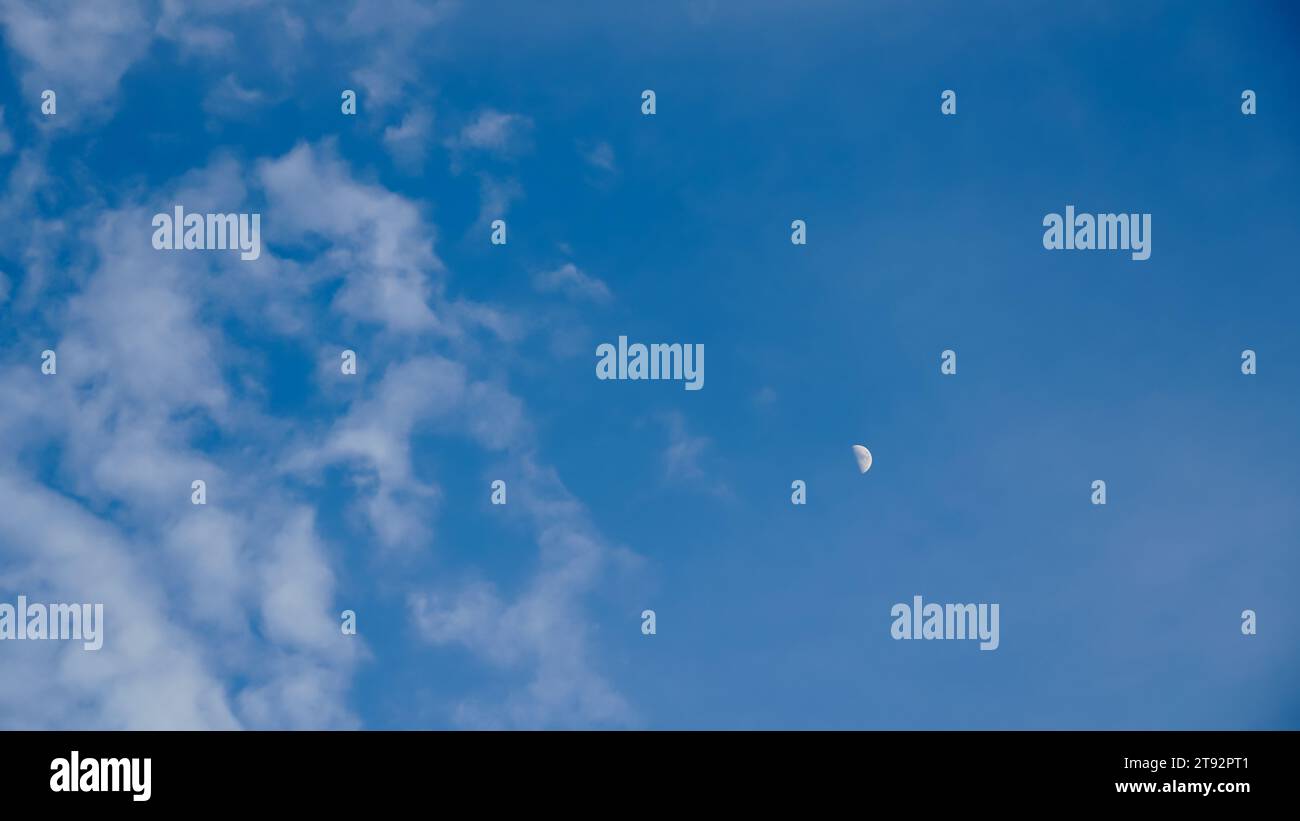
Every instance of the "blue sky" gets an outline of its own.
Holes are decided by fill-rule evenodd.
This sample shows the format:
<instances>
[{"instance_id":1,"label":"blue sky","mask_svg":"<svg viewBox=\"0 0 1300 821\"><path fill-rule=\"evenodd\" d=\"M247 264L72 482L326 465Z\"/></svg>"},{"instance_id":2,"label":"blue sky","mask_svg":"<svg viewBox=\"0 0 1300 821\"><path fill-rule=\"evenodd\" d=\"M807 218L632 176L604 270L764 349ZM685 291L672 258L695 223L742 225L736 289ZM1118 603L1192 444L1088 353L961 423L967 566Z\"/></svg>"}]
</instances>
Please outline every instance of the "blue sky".
<instances>
[{"instance_id":1,"label":"blue sky","mask_svg":"<svg viewBox=\"0 0 1300 821\"><path fill-rule=\"evenodd\" d=\"M60 642L1 643L0 724L11 727L1294 728L1300 726L1298 350L1296 12L1283 3L1108 3L1030 13L1022 4L784 3L186 3L53 4L4 0L0 81L0 596L105 603L106 646L94 654ZM193 211L262 213L262 258L152 249L150 218L178 203ZM1043 250L1041 219L1071 204L1083 211L1152 213L1152 257ZM617 339L705 344L706 386L596 380L594 348ZM920 594L929 602L999 602L1000 646L890 639L890 607ZM876 464L859 476L849 448L868 445ZM488 222L508 220L508 245L490 245ZM807 220L808 245L790 244L790 220ZM358 352L358 375L339 374L341 350ZM489 504L491 480L507 481L508 505ZM341 610L357 611L359 635L340 634ZM208 505L190 505L192 479L208 482ZM940 351L958 352L958 374L940 375ZM940 92L958 92L957 116L940 115ZM358 115L340 113L341 90L357 90ZM1258 635L1242 636L1240 612L1257 611ZM1240 373L1244 348L1258 351L1259 373ZM808 505L790 504L792 480L807 482ZM58 352L58 374L40 374L45 348ZM56 115L39 112L44 88L58 92ZM1105 507L1090 504L1093 479L1109 486ZM644 608L657 611L657 635L641 635ZM1239 111L1245 88L1259 95L1255 117ZM645 88L658 94L654 117L639 110Z\"/></svg>"}]
</instances>

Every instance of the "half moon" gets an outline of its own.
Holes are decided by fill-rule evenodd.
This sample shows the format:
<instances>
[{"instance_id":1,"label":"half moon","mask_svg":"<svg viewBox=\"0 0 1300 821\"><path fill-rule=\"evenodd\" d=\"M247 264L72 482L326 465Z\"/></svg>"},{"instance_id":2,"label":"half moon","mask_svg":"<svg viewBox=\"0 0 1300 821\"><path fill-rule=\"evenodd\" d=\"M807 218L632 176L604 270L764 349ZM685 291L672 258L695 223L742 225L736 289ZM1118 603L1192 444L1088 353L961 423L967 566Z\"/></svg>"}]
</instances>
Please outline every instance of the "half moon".
<instances>
[{"instance_id":1,"label":"half moon","mask_svg":"<svg viewBox=\"0 0 1300 821\"><path fill-rule=\"evenodd\" d=\"M859 445L853 445L852 447L860 473L865 473L870 469L873 460L872 455L866 447Z\"/></svg>"}]
</instances>

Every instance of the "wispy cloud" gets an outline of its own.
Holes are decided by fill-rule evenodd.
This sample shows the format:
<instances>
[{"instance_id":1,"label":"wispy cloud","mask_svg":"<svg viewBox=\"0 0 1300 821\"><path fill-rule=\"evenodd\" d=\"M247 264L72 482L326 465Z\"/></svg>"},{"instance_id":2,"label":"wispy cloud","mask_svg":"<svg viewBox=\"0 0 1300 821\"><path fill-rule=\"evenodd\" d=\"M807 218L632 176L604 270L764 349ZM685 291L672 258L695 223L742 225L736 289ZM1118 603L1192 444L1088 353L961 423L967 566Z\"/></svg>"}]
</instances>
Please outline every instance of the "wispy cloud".
<instances>
[{"instance_id":1,"label":"wispy cloud","mask_svg":"<svg viewBox=\"0 0 1300 821\"><path fill-rule=\"evenodd\" d=\"M409 332L450 331L427 304L436 289L428 276L443 269L433 249L433 232L414 203L383 188L354 181L330 142L317 146L302 144L282 157L261 162L257 173L284 232L284 240L328 239L334 242L334 254L325 261L338 270L345 282L333 301L337 309L359 320L380 322L390 329Z\"/></svg>"},{"instance_id":2,"label":"wispy cloud","mask_svg":"<svg viewBox=\"0 0 1300 821\"><path fill-rule=\"evenodd\" d=\"M51 127L59 127L102 115L116 97L119 82L128 69L147 52L151 39L151 26L144 4L132 0L92 6L72 0L56 0L52 2L29 2L25 0L5 0L0 6L0 18L9 48L22 59L21 77L24 93L35 111L43 89L54 90L61 100L59 116L40 120Z\"/></svg>"},{"instance_id":3,"label":"wispy cloud","mask_svg":"<svg viewBox=\"0 0 1300 821\"><path fill-rule=\"evenodd\" d=\"M383 134L384 145L394 159L404 170L417 174L422 170L432 137L433 117L432 111L421 105L406 114L399 125L387 127Z\"/></svg>"},{"instance_id":4,"label":"wispy cloud","mask_svg":"<svg viewBox=\"0 0 1300 821\"><path fill-rule=\"evenodd\" d=\"M244 87L233 74L227 74L204 98L203 109L211 115L234 119L246 119L255 116L258 108L268 101L267 95L260 90Z\"/></svg>"},{"instance_id":5,"label":"wispy cloud","mask_svg":"<svg viewBox=\"0 0 1300 821\"><path fill-rule=\"evenodd\" d=\"M6 155L12 152L13 148L13 141L12 136L4 122L5 110L4 106L0 106L0 156Z\"/></svg>"},{"instance_id":6,"label":"wispy cloud","mask_svg":"<svg viewBox=\"0 0 1300 821\"><path fill-rule=\"evenodd\" d=\"M508 601L491 583L475 583L456 591L435 591L412 594L408 603L420 635L435 645L464 645L496 668L524 673L527 685L513 690L502 702L494 703L477 696L464 699L457 708L456 719L463 726L477 727L623 726L637 721L635 711L593 666L590 633L579 602L614 565L628 561L627 553L610 547L592 527L581 504L564 488L555 472L526 457L521 460L523 477L516 495L533 526L541 557L541 570L518 596Z\"/></svg>"},{"instance_id":7,"label":"wispy cloud","mask_svg":"<svg viewBox=\"0 0 1300 821\"><path fill-rule=\"evenodd\" d=\"M516 156L531 148L532 119L520 114L506 113L489 108L478 112L452 137L446 141L447 147L455 152L484 152L497 157L507 158Z\"/></svg>"},{"instance_id":8,"label":"wispy cloud","mask_svg":"<svg viewBox=\"0 0 1300 821\"><path fill-rule=\"evenodd\" d=\"M615 173L618 169L613 148L610 144L604 141L600 141L582 150L585 161L594 168L609 173Z\"/></svg>"},{"instance_id":9,"label":"wispy cloud","mask_svg":"<svg viewBox=\"0 0 1300 821\"><path fill-rule=\"evenodd\" d=\"M607 285L602 281L583 272L572 263L566 263L558 268L537 273L533 278L534 288L543 293L561 293L572 299L604 303L612 300L612 295Z\"/></svg>"},{"instance_id":10,"label":"wispy cloud","mask_svg":"<svg viewBox=\"0 0 1300 821\"><path fill-rule=\"evenodd\" d=\"M664 476L669 479L702 479L705 474L700 464L701 458L712 448L712 441L706 437L692 435L687 429L685 418L680 411L671 411L660 415L659 420L665 429L668 441L663 455Z\"/></svg>"},{"instance_id":11,"label":"wispy cloud","mask_svg":"<svg viewBox=\"0 0 1300 821\"><path fill-rule=\"evenodd\" d=\"M496 219L502 219L506 217L512 204L523 197L524 193L522 186L514 178L500 179L488 173L479 173L480 189L480 208L478 218L472 230L481 233L483 228Z\"/></svg>"},{"instance_id":12,"label":"wispy cloud","mask_svg":"<svg viewBox=\"0 0 1300 821\"><path fill-rule=\"evenodd\" d=\"M24 510L0 524L0 539L12 576L26 588L104 604L107 635L99 652L38 651L24 660L12 682L31 676L46 682L41 691L62 693L56 714L20 696L0 698L0 723L10 726L67 726L154 728L258 726L353 726L356 722L342 698L364 643L339 641L333 608L334 572L315 533L313 516L269 476L264 454L275 451L275 425L233 392L222 370L240 346L204 317L215 292L174 256L156 253L145 243L119 242L148 224L148 209L128 204L72 226L78 237L96 249L91 268L76 273L83 286L65 302L52 346L61 357L57 376L43 376L29 368L7 370L5 391L34 399L0 407L0 430L29 427L39 417L42 442L14 440L0 449L0 488ZM217 452L194 447L195 432L212 428L254 447ZM32 448L58 443L56 482L33 475ZM200 187L228 185L216 168L212 179L197 173L182 183L201 200ZM188 494L192 479L209 482L209 504L191 506ZM256 713L257 699L283 693L275 713ZM294 682L314 681L311 694Z\"/></svg>"},{"instance_id":13,"label":"wispy cloud","mask_svg":"<svg viewBox=\"0 0 1300 821\"><path fill-rule=\"evenodd\" d=\"M584 629L584 599L619 552L600 539L554 472L538 463L525 407L498 375L486 375L474 359L414 350L397 339L450 345L480 327L489 331L482 344L507 344L513 330L508 310L444 296L444 269L423 206L382 186L356 180L330 143L304 143L282 155L244 163L226 157L113 210L73 215L69 233L95 249L69 277L78 286L55 313L52 339L28 339L2 352L6 362L27 361L33 344L59 351L57 377L24 366L0 370L0 460L0 491L23 508L0 523L6 583L104 603L112 629L98 655L33 646L0 685L0 723L6 726L177 727L350 727L359 723L346 702L351 675L368 654L363 639L339 635L338 562L319 525L321 501L299 488L318 485L338 466L354 475L357 518L369 543L396 548L434 546L440 488L413 468L413 442L425 431L458 437L487 453L521 451L530 474L514 496L532 518L542 559L528 591L515 599L491 587L495 613L476 629L431 628L430 639L462 644L507 675L528 677L499 704L464 694L454 717L463 723L525 725L622 722L630 709L603 677ZM306 425L271 415L250 363L258 358L230 328L250 323L319 351L344 328L365 357L371 386L330 421ZM254 197L265 200L277 226L256 263L221 256L156 253L144 239L156 202L232 210ZM429 581L390 579L437 613ZM438 601L473 601L479 587L438 586ZM190 481L208 482L208 505L189 504ZM43 453L54 453L56 486L37 474ZM212 431L234 447L195 444ZM334 299L314 300L310 294L329 283ZM46 177L28 179L38 191Z\"/></svg>"}]
</instances>

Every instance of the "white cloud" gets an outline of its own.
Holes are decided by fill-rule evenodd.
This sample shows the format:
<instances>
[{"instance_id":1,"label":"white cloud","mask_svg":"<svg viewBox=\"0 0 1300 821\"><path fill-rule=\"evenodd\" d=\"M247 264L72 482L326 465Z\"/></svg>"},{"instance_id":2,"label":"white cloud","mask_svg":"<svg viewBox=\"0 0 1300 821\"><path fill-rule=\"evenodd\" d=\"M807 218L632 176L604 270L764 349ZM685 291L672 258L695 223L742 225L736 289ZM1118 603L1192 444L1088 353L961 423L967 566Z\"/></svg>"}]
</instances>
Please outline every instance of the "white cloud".
<instances>
[{"instance_id":1,"label":"white cloud","mask_svg":"<svg viewBox=\"0 0 1300 821\"><path fill-rule=\"evenodd\" d=\"M244 74L255 74L261 82L292 81L305 63L303 49L307 41L308 24L286 6L266 0L161 0L161 4L151 4L158 10L152 33L176 46L183 60L191 60L211 66L224 66ZM294 3L304 10L315 12L307 19L322 25L328 17L307 4Z\"/></svg>"},{"instance_id":2,"label":"white cloud","mask_svg":"<svg viewBox=\"0 0 1300 821\"><path fill-rule=\"evenodd\" d=\"M443 266L433 251L433 231L412 202L383 188L356 182L328 143L320 147L302 143L284 156L258 164L258 173L285 239L327 238L333 243L330 262L346 279L334 302L336 309L359 320L379 322L396 331L448 331L427 304L435 292L427 274L441 271Z\"/></svg>"},{"instance_id":3,"label":"white cloud","mask_svg":"<svg viewBox=\"0 0 1300 821\"><path fill-rule=\"evenodd\" d=\"M523 115L502 112L489 108L480 111L453 137L447 140L448 147L456 151L482 151L501 157L510 157L520 154L530 147L529 140L533 124L531 119Z\"/></svg>"},{"instance_id":4,"label":"white cloud","mask_svg":"<svg viewBox=\"0 0 1300 821\"><path fill-rule=\"evenodd\" d=\"M396 162L406 170L417 173L422 169L432 135L433 115L427 108L418 107L407 114L399 125L386 127L383 136L384 145Z\"/></svg>"},{"instance_id":5,"label":"white cloud","mask_svg":"<svg viewBox=\"0 0 1300 821\"><path fill-rule=\"evenodd\" d=\"M326 25L328 34L340 42L339 51L356 51L360 64L350 74L351 80L363 90L359 104L371 110L380 110L407 103L427 87L429 78L420 75L420 59L429 55L436 47L435 32L458 8L460 0L358 0L337 25Z\"/></svg>"},{"instance_id":6,"label":"white cloud","mask_svg":"<svg viewBox=\"0 0 1300 821\"><path fill-rule=\"evenodd\" d=\"M513 726L615 724L634 720L629 706L601 674L586 624L584 599L623 553L604 542L552 471L537 464L526 409L491 365L503 351L478 352L466 341L475 327L492 331L484 346L517 332L512 315L496 307L445 299L433 231L419 204L375 184L357 181L329 145L300 145L283 156L246 165L221 157L140 201L69 217L68 238L91 249L63 271L74 295L40 310L53 326L53 341L26 337L2 356L23 363L48 343L59 351L58 377L43 377L31 366L0 369L0 496L22 509L0 519L5 584L61 600L104 601L108 620L105 649L94 655L51 642L31 644L0 684L0 725L126 727L356 727L346 699L353 671L366 654L362 639L339 634L336 561L316 522L316 504L295 479L319 481L325 468L351 468L359 488L359 511L380 545L426 544L434 532L438 486L413 469L413 439L425 431L467 439L482 450L518 460L526 474L511 496L530 517L540 554L539 569L518 597L492 587L436 590L401 579L432 642L461 644L523 685L498 703L465 697L455 713L461 722ZM361 350L373 379L335 422L316 425L271 417L264 406L257 350L246 350L226 328L239 322L293 337L308 350L320 350L345 329ZM151 213L180 201L192 210L241 211L260 188L266 199L262 259L240 264L234 255L157 253L149 245ZM328 306L311 299L317 287L335 280L341 287ZM208 505L189 504L190 481L208 481ZM466 615L439 621L445 602ZM33 191L45 184L38 174L24 183Z\"/></svg>"},{"instance_id":7,"label":"white cloud","mask_svg":"<svg viewBox=\"0 0 1300 821\"><path fill-rule=\"evenodd\" d=\"M0 724L7 726L73 726L144 728L355 725L342 698L364 644L340 636L333 612L334 572L308 515L273 479L276 451L283 438L272 423L228 388L224 368L241 354L211 315L224 307L206 273L221 264L211 256L162 254L149 247L151 208L128 204L70 228L92 251L89 268L66 273L80 289L50 314L57 338L40 340L59 352L58 376L43 376L31 367L0 372L0 391L14 399L0 405L0 432L37 431L35 436L0 438L0 487L7 502L22 506L0 522L0 548L10 569L6 586L59 601L104 602L105 647L94 653L67 646L23 650L0 689ZM156 194L163 202L226 199L225 209L238 210L245 188L228 177L239 167L221 161ZM193 445L196 435L213 430L242 447L201 451ZM190 482L198 477L208 482L208 505L190 505ZM34 473L51 446L55 462L48 475ZM28 358L34 340L26 339L6 355ZM42 681L43 699L18 691ZM293 698L273 703L273 694L293 693Z\"/></svg>"},{"instance_id":8,"label":"white cloud","mask_svg":"<svg viewBox=\"0 0 1300 821\"><path fill-rule=\"evenodd\" d=\"M472 727L620 726L636 721L635 711L593 666L588 626L579 602L621 553L604 544L589 523L581 504L568 493L552 470L538 466L530 457L520 460L524 476L515 488L512 504L521 504L532 522L541 555L541 569L520 595L511 601L504 600L492 584L474 583L457 591L416 593L409 600L412 616L423 638L436 645L456 644L465 646L499 669L524 672L528 683L497 704L473 697L462 702L455 713L459 724Z\"/></svg>"},{"instance_id":9,"label":"white cloud","mask_svg":"<svg viewBox=\"0 0 1300 821\"><path fill-rule=\"evenodd\" d=\"M204 98L203 109L210 114L233 119L246 119L256 114L258 109L268 101L267 95L260 90L244 87L233 74L227 74Z\"/></svg>"},{"instance_id":10,"label":"white cloud","mask_svg":"<svg viewBox=\"0 0 1300 821\"><path fill-rule=\"evenodd\" d=\"M777 392L770 386L763 386L753 395L752 400L757 406L766 406L774 404L778 397Z\"/></svg>"},{"instance_id":11,"label":"white cloud","mask_svg":"<svg viewBox=\"0 0 1300 821\"><path fill-rule=\"evenodd\" d=\"M213 11L233 10L239 7L181 0L162 0L160 12L154 27L157 34L178 44L183 54L214 57L233 51L237 44L234 34L226 28L194 19Z\"/></svg>"},{"instance_id":12,"label":"white cloud","mask_svg":"<svg viewBox=\"0 0 1300 821\"><path fill-rule=\"evenodd\" d=\"M4 589L25 592L33 600L103 603L103 647L88 653L78 643L6 642L6 675L0 678L0 725L11 727L61 727L155 729L236 727L238 722L226 699L223 686L191 635L173 624L164 592L139 559L148 553L126 541L113 528L70 501L7 468L0 469L0 496L6 500L6 515L0 518L0 543L17 579L7 579Z\"/></svg>"},{"instance_id":13,"label":"white cloud","mask_svg":"<svg viewBox=\"0 0 1300 821\"><path fill-rule=\"evenodd\" d=\"M356 469L373 472L373 482L359 474L359 487L366 518L376 537L387 547L413 549L426 546L432 539L432 524L440 489L414 477L409 439L420 429L467 434L484 447L498 449L519 438L527 429L520 402L498 385L470 380L465 366L439 356L423 356L392 364L368 397L353 404L346 415L332 426L322 445L305 445L285 462L288 471L318 471L332 464L350 464Z\"/></svg>"},{"instance_id":14,"label":"white cloud","mask_svg":"<svg viewBox=\"0 0 1300 821\"><path fill-rule=\"evenodd\" d=\"M612 173L617 172L617 165L613 148L608 142L601 141L584 151L584 157L589 164L602 171Z\"/></svg>"},{"instance_id":15,"label":"white cloud","mask_svg":"<svg viewBox=\"0 0 1300 821\"><path fill-rule=\"evenodd\" d=\"M677 410L660 415L660 420L667 432L668 443L663 454L663 460L665 475L667 479L703 479L704 472L700 464L701 457L710 449L712 442L706 437L693 435L688 432L683 415Z\"/></svg>"},{"instance_id":16,"label":"white cloud","mask_svg":"<svg viewBox=\"0 0 1300 821\"><path fill-rule=\"evenodd\" d=\"M426 0L357 0L347 13L346 26L348 31L360 35L384 38L399 37L414 38L420 33L441 23L456 10L458 3L453 0L437 0L431 3Z\"/></svg>"},{"instance_id":17,"label":"white cloud","mask_svg":"<svg viewBox=\"0 0 1300 821\"><path fill-rule=\"evenodd\" d=\"M515 179L498 179L487 173L480 173L480 209L478 219L472 230L480 234L492 220L505 218L513 202L523 197L523 189Z\"/></svg>"},{"instance_id":18,"label":"white cloud","mask_svg":"<svg viewBox=\"0 0 1300 821\"><path fill-rule=\"evenodd\" d=\"M270 543L268 554L259 569L260 614L266 635L280 648L311 650L328 657L339 643L341 633L338 620L331 614L334 583L333 573L324 559L323 548L316 533L313 510L300 505L286 519L283 527Z\"/></svg>"},{"instance_id":19,"label":"white cloud","mask_svg":"<svg viewBox=\"0 0 1300 821\"><path fill-rule=\"evenodd\" d=\"M147 52L151 39L151 27L143 4L135 0L90 4L69 0L4 0L0 5L0 17L8 47L25 61L21 72L23 90L34 112L38 109L41 90L52 89L59 95L59 112L53 119L40 118L41 122L56 126L80 120L83 116L100 114L114 98L121 78L131 66Z\"/></svg>"},{"instance_id":20,"label":"white cloud","mask_svg":"<svg viewBox=\"0 0 1300 821\"><path fill-rule=\"evenodd\" d=\"M571 263L567 263L556 269L536 274L533 279L535 289L545 293L561 293L573 299L586 300L601 303L608 302L612 297L609 289L604 282L597 278L588 275Z\"/></svg>"},{"instance_id":21,"label":"white cloud","mask_svg":"<svg viewBox=\"0 0 1300 821\"><path fill-rule=\"evenodd\" d=\"M14 146L12 136L4 123L5 107L0 105L0 156L6 155L12 152Z\"/></svg>"}]
</instances>

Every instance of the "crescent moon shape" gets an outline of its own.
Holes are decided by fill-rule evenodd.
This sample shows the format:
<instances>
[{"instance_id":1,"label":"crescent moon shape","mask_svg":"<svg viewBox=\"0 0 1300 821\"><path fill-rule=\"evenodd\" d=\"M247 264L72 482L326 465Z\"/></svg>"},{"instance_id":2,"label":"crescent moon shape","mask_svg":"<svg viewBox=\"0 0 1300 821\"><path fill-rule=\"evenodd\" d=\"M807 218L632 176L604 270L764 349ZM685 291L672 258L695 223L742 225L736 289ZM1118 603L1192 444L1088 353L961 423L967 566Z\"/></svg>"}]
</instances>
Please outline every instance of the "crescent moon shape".
<instances>
[{"instance_id":1,"label":"crescent moon shape","mask_svg":"<svg viewBox=\"0 0 1300 821\"><path fill-rule=\"evenodd\" d=\"M853 445L852 449L854 453L860 473L865 473L870 469L873 460L872 455L866 447L859 445Z\"/></svg>"}]
</instances>

